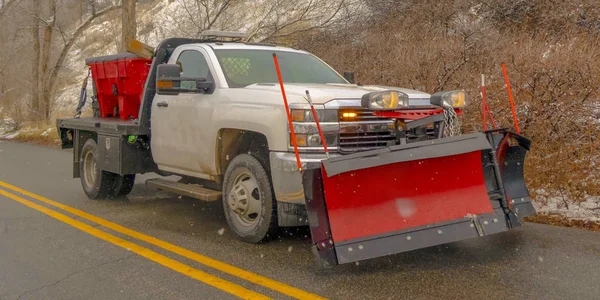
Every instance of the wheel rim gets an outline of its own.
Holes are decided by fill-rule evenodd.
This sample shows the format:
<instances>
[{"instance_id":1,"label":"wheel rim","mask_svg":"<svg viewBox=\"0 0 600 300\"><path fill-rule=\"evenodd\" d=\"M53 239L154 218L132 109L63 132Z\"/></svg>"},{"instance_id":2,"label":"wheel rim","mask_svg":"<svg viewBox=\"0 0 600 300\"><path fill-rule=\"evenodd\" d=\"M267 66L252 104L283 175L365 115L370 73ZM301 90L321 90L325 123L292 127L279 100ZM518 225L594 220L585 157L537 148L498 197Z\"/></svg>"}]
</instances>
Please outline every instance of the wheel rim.
<instances>
[{"instance_id":1,"label":"wheel rim","mask_svg":"<svg viewBox=\"0 0 600 300\"><path fill-rule=\"evenodd\" d=\"M229 208L234 214L241 224L247 227L250 227L256 224L260 218L262 209L261 196L261 192L256 178L247 170L235 177L232 188L228 194L228 202Z\"/></svg>"},{"instance_id":2,"label":"wheel rim","mask_svg":"<svg viewBox=\"0 0 600 300\"><path fill-rule=\"evenodd\" d=\"M97 165L92 151L85 153L83 164L84 164L84 179L87 185L91 187L95 185L96 181L97 169Z\"/></svg>"}]
</instances>

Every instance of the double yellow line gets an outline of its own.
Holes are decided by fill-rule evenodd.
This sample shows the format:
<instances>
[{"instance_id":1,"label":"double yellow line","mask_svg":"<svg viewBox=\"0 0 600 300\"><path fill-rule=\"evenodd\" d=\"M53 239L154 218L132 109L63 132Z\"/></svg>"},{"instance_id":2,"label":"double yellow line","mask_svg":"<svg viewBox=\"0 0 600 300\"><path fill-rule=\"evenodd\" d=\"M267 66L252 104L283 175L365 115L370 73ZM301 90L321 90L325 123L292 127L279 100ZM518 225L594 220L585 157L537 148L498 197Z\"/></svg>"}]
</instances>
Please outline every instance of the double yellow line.
<instances>
[{"instance_id":1,"label":"double yellow line","mask_svg":"<svg viewBox=\"0 0 600 300\"><path fill-rule=\"evenodd\" d=\"M291 286L205 256L114 223L25 190L10 184L0 181L0 186L77 216L122 234L161 248L222 272L245 280L297 299L326 299L319 296ZM157 263L180 273L244 299L270 299L268 297L184 264L146 248L108 233L56 211L0 189L0 195L4 196L41 212L60 221L77 228L89 234L126 249Z\"/></svg>"}]
</instances>

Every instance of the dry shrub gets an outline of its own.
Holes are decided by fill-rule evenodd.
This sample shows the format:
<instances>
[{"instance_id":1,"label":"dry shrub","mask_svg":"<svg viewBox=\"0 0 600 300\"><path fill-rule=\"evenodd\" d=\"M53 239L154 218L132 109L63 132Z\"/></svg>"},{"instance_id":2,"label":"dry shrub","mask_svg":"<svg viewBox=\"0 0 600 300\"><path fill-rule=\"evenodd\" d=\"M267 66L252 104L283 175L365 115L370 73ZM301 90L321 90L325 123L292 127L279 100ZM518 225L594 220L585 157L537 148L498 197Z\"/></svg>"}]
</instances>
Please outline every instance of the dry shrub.
<instances>
[{"instance_id":1,"label":"dry shrub","mask_svg":"<svg viewBox=\"0 0 600 300\"><path fill-rule=\"evenodd\" d=\"M526 162L526 177L531 190L539 200L560 195L566 201L580 201L590 196L600 195L600 180L598 176L600 125L598 121L600 74L600 42L595 27L589 25L593 18L589 17L582 23L582 14L564 9L578 9L584 5L566 4L559 9L550 7L543 1L498 1L473 6L467 1L382 1L395 4L382 11L376 10L362 23L326 31L298 39L297 46L315 53L340 71L354 70L359 83L408 87L432 93L443 90L463 89L469 93L471 101L463 119L463 131L481 130L480 74L486 74L488 100L497 121L503 127L512 127L512 119L501 64L506 63L515 100L522 133L533 140L533 147Z\"/></svg>"},{"instance_id":2,"label":"dry shrub","mask_svg":"<svg viewBox=\"0 0 600 300\"><path fill-rule=\"evenodd\" d=\"M60 142L56 128L48 127L48 125L41 123L30 123L32 122L23 124L23 126L27 130L22 130L11 140L22 142L32 143L49 146L56 146L60 145Z\"/></svg>"}]
</instances>

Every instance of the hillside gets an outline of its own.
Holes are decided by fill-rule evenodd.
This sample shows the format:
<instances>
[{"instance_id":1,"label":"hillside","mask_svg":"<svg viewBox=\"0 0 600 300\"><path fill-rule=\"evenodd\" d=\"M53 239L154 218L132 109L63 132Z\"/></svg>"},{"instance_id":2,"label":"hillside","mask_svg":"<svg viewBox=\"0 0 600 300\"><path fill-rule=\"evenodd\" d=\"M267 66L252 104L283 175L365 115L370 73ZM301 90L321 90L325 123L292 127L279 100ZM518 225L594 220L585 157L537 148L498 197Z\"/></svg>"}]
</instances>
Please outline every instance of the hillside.
<instances>
[{"instance_id":1,"label":"hillside","mask_svg":"<svg viewBox=\"0 0 600 300\"><path fill-rule=\"evenodd\" d=\"M297 6L281 7L260 6L268 1L236 7L214 24L220 29L249 31L256 34L255 40L273 41L311 51L332 65L340 72L354 70L360 83L408 87L432 93L441 90L464 89L469 93L471 101L463 120L463 131L469 132L481 129L479 84L481 74L486 74L489 99L494 115L501 126L511 126L512 122L500 65L506 63L517 103L522 132L533 139L534 146L526 163L526 174L540 210L569 217L600 221L600 175L598 171L600 140L600 98L598 87L600 83L600 4L594 1L582 0L569 3L538 0L448 1L408 1L380 0L376 1L349 1L350 6L337 10L333 2L317 1L321 6L309 7L305 10ZM53 117L69 116L73 114L80 92L80 85L87 73L83 58L116 53L118 42L114 34L120 30L118 22L119 15L115 13L99 19L82 34L71 49L61 72L52 112ZM195 36L204 21L192 5L194 1L180 0L161 0L138 3L138 39L153 46L166 36ZM25 119L19 123L22 136L52 135L53 125ZM0 136L15 138L16 114L1 104L4 121L0 128ZM322 23L332 9L337 13L328 23ZM309 16L296 22L296 16Z\"/></svg>"}]
</instances>

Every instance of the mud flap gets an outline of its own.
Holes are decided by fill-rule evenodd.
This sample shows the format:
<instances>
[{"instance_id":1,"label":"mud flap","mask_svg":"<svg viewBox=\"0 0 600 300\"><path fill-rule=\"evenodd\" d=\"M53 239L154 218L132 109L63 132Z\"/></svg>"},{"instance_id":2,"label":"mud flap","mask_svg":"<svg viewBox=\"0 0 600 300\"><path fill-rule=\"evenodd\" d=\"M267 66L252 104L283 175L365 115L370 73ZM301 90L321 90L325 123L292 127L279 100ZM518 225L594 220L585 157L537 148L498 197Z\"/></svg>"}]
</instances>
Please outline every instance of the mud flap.
<instances>
[{"instance_id":1,"label":"mud flap","mask_svg":"<svg viewBox=\"0 0 600 300\"><path fill-rule=\"evenodd\" d=\"M402 145L333 158L323 161L320 168L304 170L303 177L308 216L313 242L313 250L321 267L331 266L378 257L505 231L509 228L502 205L498 200L490 198L490 190L495 187L486 184L487 174L485 158L494 149L484 134L478 133ZM503 172L510 173L519 171L504 167ZM511 159L521 159L516 153ZM518 190L516 182L511 191ZM503 156L505 163L509 156Z\"/></svg>"}]
</instances>

